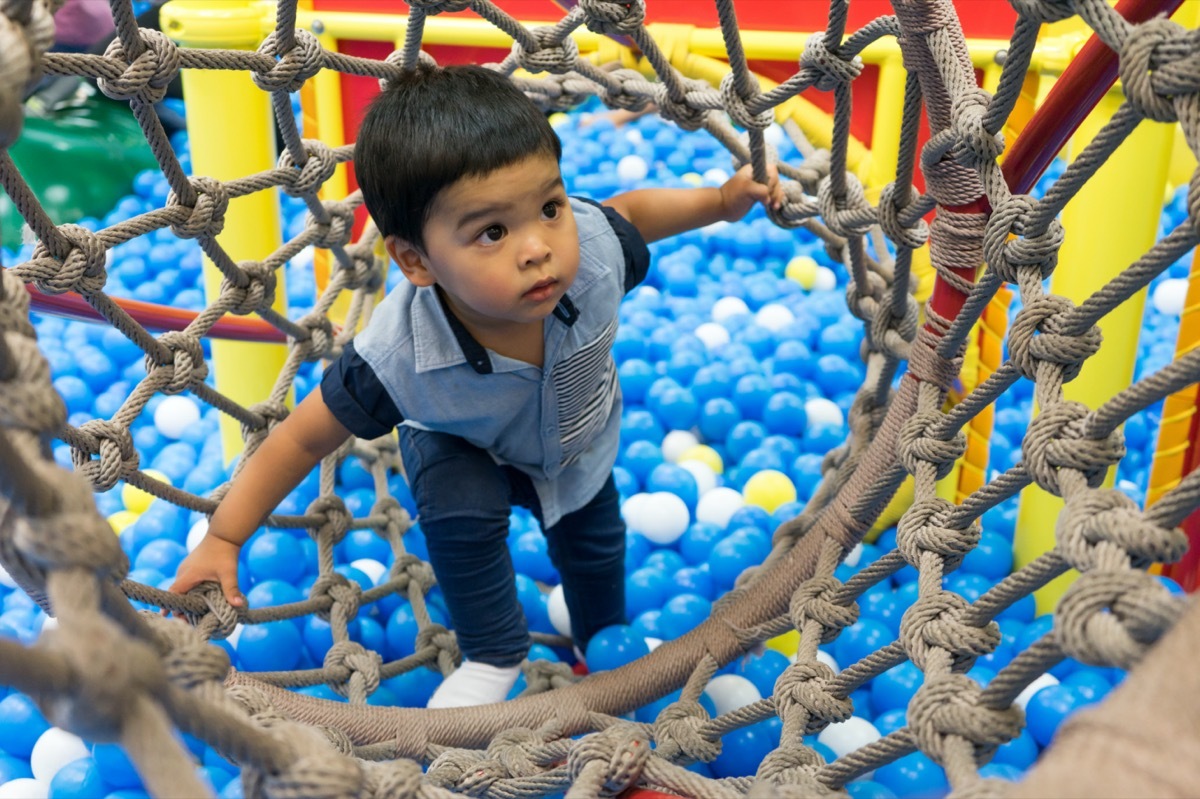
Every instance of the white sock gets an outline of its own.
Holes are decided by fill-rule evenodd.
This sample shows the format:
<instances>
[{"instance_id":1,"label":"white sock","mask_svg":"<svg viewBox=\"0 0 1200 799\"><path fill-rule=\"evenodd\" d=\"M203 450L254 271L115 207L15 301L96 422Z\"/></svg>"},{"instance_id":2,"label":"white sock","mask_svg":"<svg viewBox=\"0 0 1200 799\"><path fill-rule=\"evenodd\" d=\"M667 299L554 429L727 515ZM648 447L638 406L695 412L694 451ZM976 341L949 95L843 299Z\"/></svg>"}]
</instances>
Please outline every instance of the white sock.
<instances>
[{"instance_id":1,"label":"white sock","mask_svg":"<svg viewBox=\"0 0 1200 799\"><path fill-rule=\"evenodd\" d=\"M428 708L446 708L471 706L489 704L505 700L520 673L520 666L500 667L473 661L464 661L461 666L448 676L436 690L427 704Z\"/></svg>"}]
</instances>

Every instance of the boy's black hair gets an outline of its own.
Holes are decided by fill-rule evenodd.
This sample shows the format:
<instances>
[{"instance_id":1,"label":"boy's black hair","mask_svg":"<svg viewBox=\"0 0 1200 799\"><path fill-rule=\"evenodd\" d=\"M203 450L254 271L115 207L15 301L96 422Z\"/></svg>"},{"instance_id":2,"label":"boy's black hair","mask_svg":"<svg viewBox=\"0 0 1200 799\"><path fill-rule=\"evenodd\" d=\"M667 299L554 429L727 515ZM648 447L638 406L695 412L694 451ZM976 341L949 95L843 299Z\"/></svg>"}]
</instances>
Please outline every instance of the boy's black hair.
<instances>
[{"instance_id":1,"label":"boy's black hair","mask_svg":"<svg viewBox=\"0 0 1200 799\"><path fill-rule=\"evenodd\" d=\"M561 161L561 142L542 112L508 78L495 71L472 65L458 65L441 68L421 65L389 80L387 88L371 102L360 127L354 155L355 172L368 210L383 236L395 235L424 251L423 228L438 193L461 178L483 176L529 157L544 154Z\"/></svg>"}]
</instances>

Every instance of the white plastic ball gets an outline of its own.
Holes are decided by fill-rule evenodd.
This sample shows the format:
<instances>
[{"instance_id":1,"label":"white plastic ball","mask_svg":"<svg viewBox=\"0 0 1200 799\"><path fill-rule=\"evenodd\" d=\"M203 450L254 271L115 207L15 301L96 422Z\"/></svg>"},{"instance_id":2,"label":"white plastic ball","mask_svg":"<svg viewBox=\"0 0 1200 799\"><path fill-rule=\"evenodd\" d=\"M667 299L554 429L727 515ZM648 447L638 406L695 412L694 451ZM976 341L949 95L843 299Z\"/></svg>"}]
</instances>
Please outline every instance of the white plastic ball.
<instances>
[{"instance_id":1,"label":"white plastic ball","mask_svg":"<svg viewBox=\"0 0 1200 799\"><path fill-rule=\"evenodd\" d=\"M17 584L10 574L6 571L2 565L0 565L0 585L1 585L9 589L17 588Z\"/></svg>"},{"instance_id":2,"label":"white plastic ball","mask_svg":"<svg viewBox=\"0 0 1200 799\"><path fill-rule=\"evenodd\" d=\"M843 562L846 566L853 567L857 566L863 551L862 544L858 543L847 554Z\"/></svg>"},{"instance_id":3,"label":"white plastic ball","mask_svg":"<svg viewBox=\"0 0 1200 799\"><path fill-rule=\"evenodd\" d=\"M795 321L795 316L792 311L785 306L777 303L769 303L761 308L755 315L755 320L758 325L773 332L780 331Z\"/></svg>"},{"instance_id":4,"label":"white plastic ball","mask_svg":"<svg viewBox=\"0 0 1200 799\"><path fill-rule=\"evenodd\" d=\"M200 422L201 416L200 408L194 401L186 397L178 395L166 396L154 411L154 425L160 434L171 439L178 439L192 426Z\"/></svg>"},{"instance_id":5,"label":"white plastic ball","mask_svg":"<svg viewBox=\"0 0 1200 799\"><path fill-rule=\"evenodd\" d=\"M1181 278L1164 279L1154 290L1151 299L1154 308L1161 314L1172 316L1180 316L1184 310L1188 288L1188 280Z\"/></svg>"},{"instance_id":6,"label":"white plastic ball","mask_svg":"<svg viewBox=\"0 0 1200 799\"><path fill-rule=\"evenodd\" d=\"M805 412L807 420L809 426L822 425L840 426L844 424L845 419L843 410L832 400L822 397L815 397L805 402Z\"/></svg>"},{"instance_id":7,"label":"white plastic ball","mask_svg":"<svg viewBox=\"0 0 1200 799\"><path fill-rule=\"evenodd\" d=\"M49 782L44 782L36 779L26 778L20 778L0 784L0 799L48 799L50 787Z\"/></svg>"},{"instance_id":8,"label":"white plastic ball","mask_svg":"<svg viewBox=\"0 0 1200 799\"><path fill-rule=\"evenodd\" d=\"M53 630L57 630L59 627L59 620L53 616L46 616L43 620L41 629L38 636L43 636Z\"/></svg>"},{"instance_id":9,"label":"white plastic ball","mask_svg":"<svg viewBox=\"0 0 1200 799\"><path fill-rule=\"evenodd\" d=\"M629 127L625 129L624 135L627 141L635 145L640 144L644 142L644 137L641 131L634 127Z\"/></svg>"},{"instance_id":10,"label":"white plastic ball","mask_svg":"<svg viewBox=\"0 0 1200 799\"><path fill-rule=\"evenodd\" d=\"M713 167L707 170L703 174L703 178L708 182L715 184L723 184L730 179L729 173L722 169Z\"/></svg>"},{"instance_id":11,"label":"white plastic ball","mask_svg":"<svg viewBox=\"0 0 1200 799\"><path fill-rule=\"evenodd\" d=\"M696 514L697 521L708 522L724 529L735 512L745 505L745 500L741 493L732 488L723 486L712 489L700 497L697 507Z\"/></svg>"},{"instance_id":12,"label":"white plastic ball","mask_svg":"<svg viewBox=\"0 0 1200 799\"><path fill-rule=\"evenodd\" d=\"M837 286L837 281L836 276L832 269L819 265L813 287L813 291L833 291Z\"/></svg>"},{"instance_id":13,"label":"white plastic ball","mask_svg":"<svg viewBox=\"0 0 1200 799\"><path fill-rule=\"evenodd\" d=\"M1051 674L1047 673L1038 677L1034 680L1018 695L1014 701L1023 711L1036 693L1045 688L1059 684L1059 680Z\"/></svg>"},{"instance_id":14,"label":"white plastic ball","mask_svg":"<svg viewBox=\"0 0 1200 799\"><path fill-rule=\"evenodd\" d=\"M694 330L694 334L702 341L708 350L713 350L727 343L731 340L731 336L727 328L722 325L715 322L707 322L700 325ZM718 304L725 301L723 298Z\"/></svg>"},{"instance_id":15,"label":"white plastic ball","mask_svg":"<svg viewBox=\"0 0 1200 799\"><path fill-rule=\"evenodd\" d=\"M881 738L881 734L871 722L861 718L852 716L844 721L831 724L818 735L818 742L830 748L839 759Z\"/></svg>"},{"instance_id":16,"label":"white plastic ball","mask_svg":"<svg viewBox=\"0 0 1200 799\"><path fill-rule=\"evenodd\" d=\"M713 304L712 313L712 317L714 321L721 322L738 315L751 313L749 307L742 299L735 297L724 297Z\"/></svg>"},{"instance_id":17,"label":"white plastic ball","mask_svg":"<svg viewBox=\"0 0 1200 799\"><path fill-rule=\"evenodd\" d=\"M652 652L662 644L663 640L658 638L650 637L646 637L645 639L648 649Z\"/></svg>"},{"instance_id":18,"label":"white plastic ball","mask_svg":"<svg viewBox=\"0 0 1200 799\"><path fill-rule=\"evenodd\" d=\"M79 736L57 727L51 727L44 732L35 743L30 756L30 767L34 778L49 784L61 768L78 759L91 756L90 749Z\"/></svg>"},{"instance_id":19,"label":"white plastic ball","mask_svg":"<svg viewBox=\"0 0 1200 799\"><path fill-rule=\"evenodd\" d=\"M677 462L680 456L700 443L697 437L689 431L681 430L672 430L666 434L661 446L662 453L666 461L672 463Z\"/></svg>"},{"instance_id":20,"label":"white plastic ball","mask_svg":"<svg viewBox=\"0 0 1200 799\"><path fill-rule=\"evenodd\" d=\"M369 558L361 558L353 561L348 565L359 570L370 578L372 585L378 584L379 580L387 571L387 567L382 563L377 560Z\"/></svg>"},{"instance_id":21,"label":"white plastic ball","mask_svg":"<svg viewBox=\"0 0 1200 799\"><path fill-rule=\"evenodd\" d=\"M840 672L840 667L835 658L829 653L823 650L818 650L816 656L817 661L830 667L835 674Z\"/></svg>"},{"instance_id":22,"label":"white plastic ball","mask_svg":"<svg viewBox=\"0 0 1200 799\"><path fill-rule=\"evenodd\" d=\"M237 623L231 633L225 639L230 646L236 650L241 635L244 627L241 623Z\"/></svg>"},{"instance_id":23,"label":"white plastic ball","mask_svg":"<svg viewBox=\"0 0 1200 799\"><path fill-rule=\"evenodd\" d=\"M672 544L682 536L689 526L690 516L686 503L678 496L669 492L655 492L649 495L652 501L640 522L640 527L630 524L630 528L655 544L664 545Z\"/></svg>"},{"instance_id":24,"label":"white plastic ball","mask_svg":"<svg viewBox=\"0 0 1200 799\"><path fill-rule=\"evenodd\" d=\"M788 137L786 131L777 123L773 123L763 131L765 141L772 146L778 149L787 141Z\"/></svg>"},{"instance_id":25,"label":"white plastic ball","mask_svg":"<svg viewBox=\"0 0 1200 799\"><path fill-rule=\"evenodd\" d=\"M620 511L622 517L630 529L636 530L645 525L647 517L653 512L653 499L649 493L640 492L629 497L622 503Z\"/></svg>"},{"instance_id":26,"label":"white plastic ball","mask_svg":"<svg viewBox=\"0 0 1200 799\"><path fill-rule=\"evenodd\" d=\"M570 617L561 584L554 587L549 594L547 603L549 619L552 625L559 634L569 637L572 635Z\"/></svg>"},{"instance_id":27,"label":"white plastic ball","mask_svg":"<svg viewBox=\"0 0 1200 799\"><path fill-rule=\"evenodd\" d=\"M186 542L186 547L189 553L195 550L207 534L209 527L209 520L207 517L198 520L190 529L187 535Z\"/></svg>"},{"instance_id":28,"label":"white plastic ball","mask_svg":"<svg viewBox=\"0 0 1200 799\"><path fill-rule=\"evenodd\" d=\"M702 497L710 491L717 487L717 476L714 470L707 464L694 460L687 460L677 464L682 468L688 471L696 481L698 492L698 496Z\"/></svg>"},{"instance_id":29,"label":"white plastic ball","mask_svg":"<svg viewBox=\"0 0 1200 799\"><path fill-rule=\"evenodd\" d=\"M739 675L725 674L713 678L704 691L712 699L717 716L734 711L760 700L762 697L757 687L748 679Z\"/></svg>"},{"instance_id":30,"label":"white plastic ball","mask_svg":"<svg viewBox=\"0 0 1200 799\"><path fill-rule=\"evenodd\" d=\"M637 155L629 155L619 159L616 170L619 179L625 182L637 182L645 179L649 172L649 167L644 158Z\"/></svg>"}]
</instances>

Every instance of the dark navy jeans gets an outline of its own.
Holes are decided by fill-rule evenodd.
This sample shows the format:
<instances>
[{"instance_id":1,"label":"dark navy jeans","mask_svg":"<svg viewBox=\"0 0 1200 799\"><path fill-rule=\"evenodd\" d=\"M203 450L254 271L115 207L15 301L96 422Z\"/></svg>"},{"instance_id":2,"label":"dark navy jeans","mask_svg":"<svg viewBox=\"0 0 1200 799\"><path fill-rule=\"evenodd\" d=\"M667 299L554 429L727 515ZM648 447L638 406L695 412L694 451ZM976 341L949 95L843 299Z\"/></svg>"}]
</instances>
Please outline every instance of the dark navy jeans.
<instances>
[{"instance_id":1,"label":"dark navy jeans","mask_svg":"<svg viewBox=\"0 0 1200 799\"><path fill-rule=\"evenodd\" d=\"M527 623L516 593L515 574L507 544L511 509L515 504L529 508L541 524L541 507L529 476L512 467L497 465L488 453L458 437L399 426L400 449L435 575L442 590L460 648L467 659L502 667L517 665L525 658L530 644ZM624 571L625 533L618 494L612 476L586 506L563 516L555 526L545 530L549 555L561 577L575 641L582 652L591 636L606 626L625 623Z\"/></svg>"}]
</instances>

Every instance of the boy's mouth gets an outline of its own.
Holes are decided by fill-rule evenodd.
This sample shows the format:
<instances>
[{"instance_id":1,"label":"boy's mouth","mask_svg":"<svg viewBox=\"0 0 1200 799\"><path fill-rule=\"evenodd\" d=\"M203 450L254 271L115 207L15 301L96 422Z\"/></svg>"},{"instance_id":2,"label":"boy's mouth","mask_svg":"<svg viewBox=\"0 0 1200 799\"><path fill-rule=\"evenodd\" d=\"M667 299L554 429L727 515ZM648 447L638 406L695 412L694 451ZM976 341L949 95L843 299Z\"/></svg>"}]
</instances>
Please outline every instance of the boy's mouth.
<instances>
[{"instance_id":1,"label":"boy's mouth","mask_svg":"<svg viewBox=\"0 0 1200 799\"><path fill-rule=\"evenodd\" d=\"M534 300L539 301L547 299L553 292L554 287L558 281L554 278L546 278L537 283L525 293L524 297Z\"/></svg>"}]
</instances>

